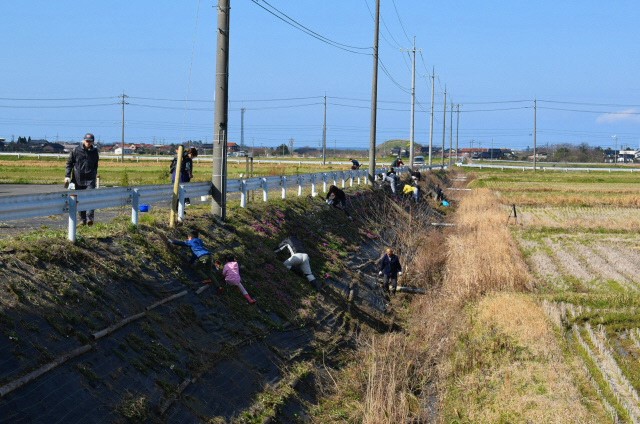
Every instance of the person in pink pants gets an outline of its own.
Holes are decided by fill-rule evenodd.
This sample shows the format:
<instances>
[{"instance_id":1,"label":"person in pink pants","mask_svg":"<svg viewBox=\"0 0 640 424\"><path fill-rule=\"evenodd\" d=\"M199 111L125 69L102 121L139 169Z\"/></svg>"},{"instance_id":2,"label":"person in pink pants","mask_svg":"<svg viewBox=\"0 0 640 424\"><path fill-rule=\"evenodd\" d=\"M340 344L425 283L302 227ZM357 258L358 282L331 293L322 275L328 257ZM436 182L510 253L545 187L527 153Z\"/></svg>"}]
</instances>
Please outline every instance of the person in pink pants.
<instances>
[{"instance_id":1,"label":"person in pink pants","mask_svg":"<svg viewBox=\"0 0 640 424\"><path fill-rule=\"evenodd\" d=\"M225 264L222 268L222 273L226 283L228 284L237 286L242 294L250 305L256 303L256 302L248 293L242 284L240 274L239 268L239 264L233 256L227 256L225 259ZM220 269L221 264L218 260L215 264L217 269Z\"/></svg>"}]
</instances>

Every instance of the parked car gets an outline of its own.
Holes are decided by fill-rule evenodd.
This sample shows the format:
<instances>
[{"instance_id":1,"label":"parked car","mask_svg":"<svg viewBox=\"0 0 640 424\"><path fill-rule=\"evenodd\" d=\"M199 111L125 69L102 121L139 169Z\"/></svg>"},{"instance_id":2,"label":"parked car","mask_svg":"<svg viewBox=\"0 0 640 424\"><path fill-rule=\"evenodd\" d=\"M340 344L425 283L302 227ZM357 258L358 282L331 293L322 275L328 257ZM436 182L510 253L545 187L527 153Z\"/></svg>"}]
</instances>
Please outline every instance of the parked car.
<instances>
[{"instance_id":1,"label":"parked car","mask_svg":"<svg viewBox=\"0 0 640 424\"><path fill-rule=\"evenodd\" d=\"M425 160L424 156L415 156L413 161L414 165L423 165L425 164Z\"/></svg>"}]
</instances>

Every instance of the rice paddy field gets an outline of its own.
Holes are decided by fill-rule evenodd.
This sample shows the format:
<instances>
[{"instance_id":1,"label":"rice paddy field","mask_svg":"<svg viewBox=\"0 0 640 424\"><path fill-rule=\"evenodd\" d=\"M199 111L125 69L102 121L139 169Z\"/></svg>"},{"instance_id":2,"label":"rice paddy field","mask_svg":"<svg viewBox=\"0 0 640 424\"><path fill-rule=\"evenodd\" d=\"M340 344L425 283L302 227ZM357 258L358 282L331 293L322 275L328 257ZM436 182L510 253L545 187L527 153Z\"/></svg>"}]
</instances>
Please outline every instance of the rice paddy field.
<instances>
[{"instance_id":1,"label":"rice paddy field","mask_svg":"<svg viewBox=\"0 0 640 424\"><path fill-rule=\"evenodd\" d=\"M573 174L509 171L480 171L473 174L475 178L469 187L486 187L495 192L504 208L505 225L509 225L536 283L535 296L559 331L568 359L577 375L583 375L588 387L582 388L594 394L612 422L640 422L640 265L640 174L578 173ZM514 204L517 217L513 215Z\"/></svg>"}]
</instances>

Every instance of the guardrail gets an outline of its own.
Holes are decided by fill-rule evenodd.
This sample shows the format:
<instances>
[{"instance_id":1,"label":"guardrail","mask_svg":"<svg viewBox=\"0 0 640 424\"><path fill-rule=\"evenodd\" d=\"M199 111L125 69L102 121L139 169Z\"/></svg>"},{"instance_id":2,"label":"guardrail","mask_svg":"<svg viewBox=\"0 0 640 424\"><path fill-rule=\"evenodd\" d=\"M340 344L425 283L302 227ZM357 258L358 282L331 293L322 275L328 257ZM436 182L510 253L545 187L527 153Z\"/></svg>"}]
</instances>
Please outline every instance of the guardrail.
<instances>
[{"instance_id":1,"label":"guardrail","mask_svg":"<svg viewBox=\"0 0 640 424\"><path fill-rule=\"evenodd\" d=\"M640 172L640 168L636 168L616 167L612 168L598 167L569 167L547 166L536 165L535 170L540 170L544 172L549 171L574 172L632 172ZM508 169L516 169L524 171L534 171L533 165L520 166L512 165L465 164L458 163L457 166L469 168L477 168L481 169L485 168L490 169L499 169L503 170Z\"/></svg>"},{"instance_id":2,"label":"guardrail","mask_svg":"<svg viewBox=\"0 0 640 424\"><path fill-rule=\"evenodd\" d=\"M173 201L173 184L132 187L124 187L102 188L91 190L62 190L58 192L43 194L6 196L0 198L0 221L8 221L55 215L68 214L68 240L76 242L77 212L114 207L131 206L131 223L138 226L140 205ZM254 190L262 190L264 203L268 201L269 191L280 188L282 200L286 198L288 189L297 187L297 195L301 197L304 186L311 186L312 196L318 196L318 185L322 183L322 191L327 193L327 185L331 184L343 187L364 184L368 177L368 170L351 170L320 173L227 180L227 193L240 193L240 207L246 207L248 202L248 192ZM212 182L179 184L178 220L182 221L185 216L185 198L211 195ZM445 169L441 166L421 166L419 170ZM375 171L376 180L388 170L383 168ZM407 172L409 167L398 167L396 171Z\"/></svg>"}]
</instances>

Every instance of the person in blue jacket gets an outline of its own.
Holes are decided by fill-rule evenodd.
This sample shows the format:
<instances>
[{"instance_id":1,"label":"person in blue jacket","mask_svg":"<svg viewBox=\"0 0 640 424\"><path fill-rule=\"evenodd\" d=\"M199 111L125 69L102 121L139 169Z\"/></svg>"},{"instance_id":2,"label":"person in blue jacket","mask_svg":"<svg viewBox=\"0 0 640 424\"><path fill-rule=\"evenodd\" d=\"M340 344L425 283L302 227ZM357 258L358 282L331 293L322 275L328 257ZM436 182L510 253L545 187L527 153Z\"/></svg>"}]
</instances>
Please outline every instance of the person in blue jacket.
<instances>
[{"instance_id":1,"label":"person in blue jacket","mask_svg":"<svg viewBox=\"0 0 640 424\"><path fill-rule=\"evenodd\" d=\"M172 244L181 246L190 247L192 255L190 259L190 264L194 266L201 264L206 269L206 274L203 283L207 284L211 284L215 282L215 264L212 253L206 248L203 242L199 237L199 233L197 229L190 230L187 241L173 240L169 240ZM218 287L218 291L220 292L222 288Z\"/></svg>"},{"instance_id":2,"label":"person in blue jacket","mask_svg":"<svg viewBox=\"0 0 640 424\"><path fill-rule=\"evenodd\" d=\"M394 254L393 248L388 247L380 261L379 276L384 275L384 286L390 294L395 294L397 287L397 277L402 274L402 268L398 256Z\"/></svg>"}]
</instances>

